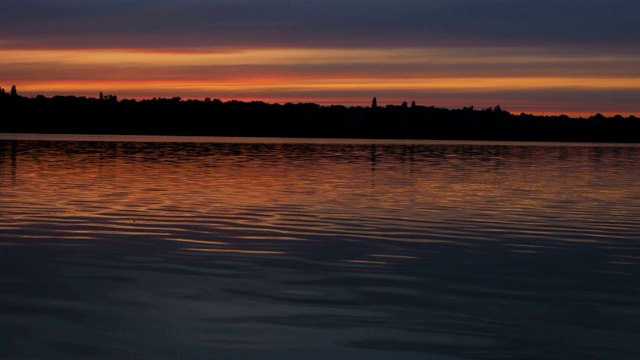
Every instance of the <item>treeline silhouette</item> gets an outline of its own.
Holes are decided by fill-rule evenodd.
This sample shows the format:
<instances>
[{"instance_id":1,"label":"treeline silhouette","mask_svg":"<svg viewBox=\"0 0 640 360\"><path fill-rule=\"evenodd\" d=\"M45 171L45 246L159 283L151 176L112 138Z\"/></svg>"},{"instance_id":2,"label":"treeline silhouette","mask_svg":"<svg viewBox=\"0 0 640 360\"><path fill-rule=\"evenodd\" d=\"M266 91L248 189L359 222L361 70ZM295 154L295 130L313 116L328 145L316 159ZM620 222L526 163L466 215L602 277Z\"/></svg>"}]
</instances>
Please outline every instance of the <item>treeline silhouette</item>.
<instances>
[{"instance_id":1,"label":"treeline silhouette","mask_svg":"<svg viewBox=\"0 0 640 360\"><path fill-rule=\"evenodd\" d=\"M403 139L527 141L618 142L640 143L640 120L634 116L624 117L620 116L608 117L597 114L588 118L571 118L567 116L537 116L526 114L513 115L497 106L483 109L468 107L460 109L448 109L408 104L380 106L374 98L370 107L348 107L340 105L323 106L313 103L301 103L271 104L260 101L243 102L234 100L224 102L218 99L184 100L178 97L140 100L124 99L118 100L117 96L100 94L99 98L74 96L22 97L13 86L10 93L0 90L0 132L11 133L102 134L288 137Z\"/></svg>"}]
</instances>

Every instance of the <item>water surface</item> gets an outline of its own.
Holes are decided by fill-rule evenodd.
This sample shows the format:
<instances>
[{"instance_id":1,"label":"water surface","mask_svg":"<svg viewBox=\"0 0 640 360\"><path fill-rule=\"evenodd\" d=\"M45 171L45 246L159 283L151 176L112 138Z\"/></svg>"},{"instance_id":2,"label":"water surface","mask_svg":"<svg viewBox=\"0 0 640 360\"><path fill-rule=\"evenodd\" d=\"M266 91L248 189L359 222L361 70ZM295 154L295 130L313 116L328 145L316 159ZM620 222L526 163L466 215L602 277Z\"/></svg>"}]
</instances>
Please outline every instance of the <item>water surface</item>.
<instances>
[{"instance_id":1,"label":"water surface","mask_svg":"<svg viewBox=\"0 0 640 360\"><path fill-rule=\"evenodd\" d=\"M0 147L0 359L569 359L640 359L640 147L631 145L432 142L350 140L259 139L2 135Z\"/></svg>"}]
</instances>

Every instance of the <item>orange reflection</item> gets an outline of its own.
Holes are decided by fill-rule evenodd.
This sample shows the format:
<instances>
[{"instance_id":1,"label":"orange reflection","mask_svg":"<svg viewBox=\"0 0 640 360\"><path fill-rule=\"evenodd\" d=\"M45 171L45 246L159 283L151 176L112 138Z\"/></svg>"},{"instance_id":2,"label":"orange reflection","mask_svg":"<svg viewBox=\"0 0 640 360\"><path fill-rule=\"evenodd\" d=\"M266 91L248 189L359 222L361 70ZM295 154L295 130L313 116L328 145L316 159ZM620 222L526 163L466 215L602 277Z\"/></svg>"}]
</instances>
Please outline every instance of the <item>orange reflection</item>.
<instances>
[{"instance_id":1,"label":"orange reflection","mask_svg":"<svg viewBox=\"0 0 640 360\"><path fill-rule=\"evenodd\" d=\"M255 250L228 249L222 249L200 248L181 248L181 250L193 252L223 253L241 254L250 255L281 255L286 253L279 251Z\"/></svg>"},{"instance_id":2,"label":"orange reflection","mask_svg":"<svg viewBox=\"0 0 640 360\"><path fill-rule=\"evenodd\" d=\"M316 243L382 244L378 252L369 249L348 261L395 262L423 255L407 252L405 247L420 244L444 244L474 246L503 242L508 234L517 251L542 251L529 245L534 238L536 246L551 246L616 242L616 234L629 226L610 220L586 232L583 225L599 220L594 208L600 204L624 204L635 194L628 185L637 179L636 147L610 148L572 146L446 145L436 142L423 146L379 146L374 160L370 143L341 144L283 143L253 143L180 143L170 139L165 142L62 142L50 148L41 143L19 142L15 172L0 172L0 177L11 178L11 186L3 187L4 216L0 218L0 240L6 243L90 243L98 241L139 244L162 242L164 247L183 246L185 251L255 255L287 255ZM600 177L597 167L602 163L611 164L615 176ZM549 214L562 214L570 205L573 218L548 219ZM627 209L606 208L613 218Z\"/></svg>"},{"instance_id":3,"label":"orange reflection","mask_svg":"<svg viewBox=\"0 0 640 360\"><path fill-rule=\"evenodd\" d=\"M212 241L198 240L186 239L182 239L170 238L165 240L170 241L184 243L202 244L209 245L228 245L228 243L224 242Z\"/></svg>"}]
</instances>

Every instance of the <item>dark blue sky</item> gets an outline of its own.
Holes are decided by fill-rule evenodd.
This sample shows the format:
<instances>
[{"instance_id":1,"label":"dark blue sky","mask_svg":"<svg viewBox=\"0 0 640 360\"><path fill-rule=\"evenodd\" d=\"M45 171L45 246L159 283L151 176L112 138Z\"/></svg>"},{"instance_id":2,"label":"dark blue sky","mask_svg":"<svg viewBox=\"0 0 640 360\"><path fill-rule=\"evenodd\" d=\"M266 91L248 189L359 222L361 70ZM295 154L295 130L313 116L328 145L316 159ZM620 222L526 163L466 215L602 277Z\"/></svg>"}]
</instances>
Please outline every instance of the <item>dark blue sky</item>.
<instances>
[{"instance_id":1,"label":"dark blue sky","mask_svg":"<svg viewBox=\"0 0 640 360\"><path fill-rule=\"evenodd\" d=\"M601 46L619 46L640 47L640 27L638 23L640 4L637 0L431 0L424 1L398 0L394 1L372 0L312 1L298 0L211 0L21 0L4 2L0 7L0 20L3 30L0 38L4 47L120 47L249 46L367 46L566 46L574 46L592 49Z\"/></svg>"}]
</instances>

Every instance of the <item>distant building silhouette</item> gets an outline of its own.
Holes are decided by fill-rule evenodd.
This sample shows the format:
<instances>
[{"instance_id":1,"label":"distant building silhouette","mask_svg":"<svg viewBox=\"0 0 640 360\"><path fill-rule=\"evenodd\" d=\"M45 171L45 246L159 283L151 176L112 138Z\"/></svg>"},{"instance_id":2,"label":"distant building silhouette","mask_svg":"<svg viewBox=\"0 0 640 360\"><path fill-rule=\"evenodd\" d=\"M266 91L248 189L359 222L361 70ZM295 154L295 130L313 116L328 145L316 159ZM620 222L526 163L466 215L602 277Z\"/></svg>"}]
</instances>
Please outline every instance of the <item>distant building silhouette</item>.
<instances>
[{"instance_id":1,"label":"distant building silhouette","mask_svg":"<svg viewBox=\"0 0 640 360\"><path fill-rule=\"evenodd\" d=\"M377 108L377 101L376 97L373 97L372 102L372 106L370 107L374 108Z\"/></svg>"},{"instance_id":2,"label":"distant building silhouette","mask_svg":"<svg viewBox=\"0 0 640 360\"><path fill-rule=\"evenodd\" d=\"M405 101L403 101L401 106L402 106L403 109L406 109L407 107L407 102Z\"/></svg>"},{"instance_id":3,"label":"distant building silhouette","mask_svg":"<svg viewBox=\"0 0 640 360\"><path fill-rule=\"evenodd\" d=\"M102 100L100 101L104 100L103 94L101 91L99 94L99 100Z\"/></svg>"},{"instance_id":4,"label":"distant building silhouette","mask_svg":"<svg viewBox=\"0 0 640 360\"><path fill-rule=\"evenodd\" d=\"M416 100L412 101L411 106L411 108L415 108L416 104L415 101Z\"/></svg>"}]
</instances>

